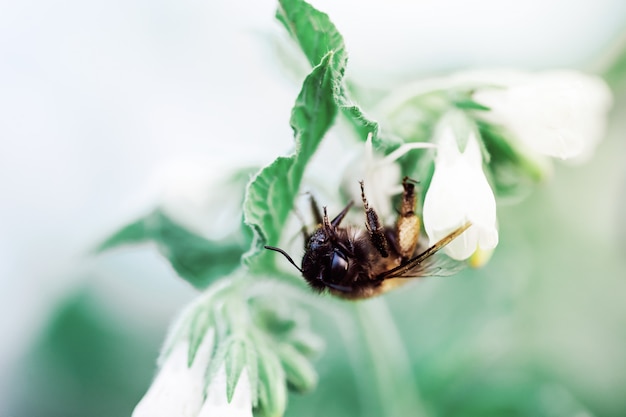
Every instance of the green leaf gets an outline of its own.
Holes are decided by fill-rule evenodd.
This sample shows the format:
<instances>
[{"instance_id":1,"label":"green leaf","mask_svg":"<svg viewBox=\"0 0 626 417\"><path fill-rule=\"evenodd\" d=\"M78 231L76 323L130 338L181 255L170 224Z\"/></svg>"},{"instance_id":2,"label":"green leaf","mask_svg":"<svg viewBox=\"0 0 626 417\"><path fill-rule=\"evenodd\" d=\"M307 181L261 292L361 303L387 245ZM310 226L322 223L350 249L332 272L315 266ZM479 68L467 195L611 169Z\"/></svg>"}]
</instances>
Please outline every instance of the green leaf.
<instances>
[{"instance_id":1,"label":"green leaf","mask_svg":"<svg viewBox=\"0 0 626 417\"><path fill-rule=\"evenodd\" d=\"M252 265L271 267L273 258L261 247L266 244L276 245L295 199L307 164L336 116L337 108L332 99L332 91L337 73L330 67L333 53L329 52L305 80L292 112L291 123L295 135L296 145L296 153L288 157L280 157L257 174L249 184L244 202L244 221L254 232L252 248L245 256L245 262Z\"/></svg>"},{"instance_id":2,"label":"green leaf","mask_svg":"<svg viewBox=\"0 0 626 417\"><path fill-rule=\"evenodd\" d=\"M333 93L334 102L356 131L360 139L364 141L371 132L373 135L373 142L376 146L385 148L397 147L400 143L386 136L380 137L378 123L367 117L362 109L351 99L349 91L343 78L347 64L348 58L343 37L326 14L316 9L302 0L279 0L279 6L276 16L300 47L310 64L315 67L325 54L331 51L333 52L332 69L337 72L336 83Z\"/></svg>"},{"instance_id":3,"label":"green leaf","mask_svg":"<svg viewBox=\"0 0 626 417\"><path fill-rule=\"evenodd\" d=\"M484 147L489 156L488 163L490 177L496 196L500 198L518 198L526 196L534 186L545 178L546 170L538 161L530 159L512 145L512 141L506 137L506 133L501 128L479 120L477 124Z\"/></svg>"},{"instance_id":4,"label":"green leaf","mask_svg":"<svg viewBox=\"0 0 626 417\"><path fill-rule=\"evenodd\" d=\"M305 80L292 112L290 123L294 131L296 143L296 154L288 157L280 157L254 177L248 187L244 204L244 220L254 234L251 250L244 256L245 263L272 270L274 258L266 252L261 252L262 246L277 244L299 188L303 173L310 159L333 122L339 109L356 128L363 141L369 133L374 133L373 141L378 146L397 147L400 142L383 141L378 135L378 124L367 118L361 108L351 101L343 78L347 61L343 39L326 14L317 10L302 0L282 0L276 15L300 46L308 60L315 68Z\"/></svg>"},{"instance_id":5,"label":"green leaf","mask_svg":"<svg viewBox=\"0 0 626 417\"><path fill-rule=\"evenodd\" d=\"M372 143L387 154L401 146L404 142L396 137L387 133L382 133L378 123L367 116L361 107L351 99L346 86L342 83L335 96L335 100L342 113L348 120L361 140L365 141L370 133L372 136Z\"/></svg>"},{"instance_id":6,"label":"green leaf","mask_svg":"<svg viewBox=\"0 0 626 417\"><path fill-rule=\"evenodd\" d=\"M274 352L266 348L261 348L257 350L258 354L258 369L259 387L258 394L259 402L258 411L265 417L282 417L285 411L287 400L287 392L285 384L285 374L280 361Z\"/></svg>"},{"instance_id":7,"label":"green leaf","mask_svg":"<svg viewBox=\"0 0 626 417\"><path fill-rule=\"evenodd\" d=\"M277 19L282 23L290 34L298 43L312 67L317 66L321 61L331 50L334 54L334 66L344 68L347 59L344 42L342 37L326 14L317 10L303 0L279 0L279 7L276 14Z\"/></svg>"},{"instance_id":8,"label":"green leaf","mask_svg":"<svg viewBox=\"0 0 626 417\"><path fill-rule=\"evenodd\" d=\"M487 111L491 110L490 108L479 103L475 101L470 98L466 98L466 99L457 100L453 102L456 107L462 110L472 110Z\"/></svg>"},{"instance_id":9,"label":"green leaf","mask_svg":"<svg viewBox=\"0 0 626 417\"><path fill-rule=\"evenodd\" d=\"M229 348L225 358L226 382L226 390L228 403L232 400L237 383L246 363L246 345L243 340L238 339L234 339Z\"/></svg>"},{"instance_id":10,"label":"green leaf","mask_svg":"<svg viewBox=\"0 0 626 417\"><path fill-rule=\"evenodd\" d=\"M307 358L291 345L285 344L281 344L278 349L278 352L289 386L300 393L304 393L313 390L317 385L318 378L317 373Z\"/></svg>"},{"instance_id":11,"label":"green leaf","mask_svg":"<svg viewBox=\"0 0 626 417\"><path fill-rule=\"evenodd\" d=\"M207 335L209 328L214 322L213 314L211 308L204 314L197 314L191 318L189 335L188 366L191 367L197 352L203 340ZM218 341L214 340L214 345L217 345ZM214 334L213 337L218 338Z\"/></svg>"},{"instance_id":12,"label":"green leaf","mask_svg":"<svg viewBox=\"0 0 626 417\"><path fill-rule=\"evenodd\" d=\"M325 342L321 337L314 333L301 329L297 329L291 332L287 340L289 344L290 344L301 353L306 356L311 356L318 355L325 348Z\"/></svg>"},{"instance_id":13,"label":"green leaf","mask_svg":"<svg viewBox=\"0 0 626 417\"><path fill-rule=\"evenodd\" d=\"M124 227L103 242L98 248L98 252L125 245L149 242L154 242L161 254L167 258L178 275L198 289L203 289L216 279L228 274L238 266L242 255L244 251L243 244L235 241L214 241L208 240L178 224L158 209L150 214Z\"/></svg>"},{"instance_id":14,"label":"green leaf","mask_svg":"<svg viewBox=\"0 0 626 417\"><path fill-rule=\"evenodd\" d=\"M208 366L205 372L204 384L207 389L221 369L225 370L227 399L231 401L242 372L246 369L251 391L251 401L256 413L266 416L282 416L286 406L286 392L288 387L304 392L313 389L317 382L317 375L308 358L321 349L322 340L311 332L309 313L293 304L286 294L277 294L275 286L268 287L267 282L254 286L263 277L255 277L243 287L246 291L242 293L242 285L235 278L243 276L238 273L217 282L195 302L185 310L172 330L163 350L161 365L171 352L171 348L184 339L189 343L188 362L189 367L197 359L198 348L204 338L211 337L212 349L208 354Z\"/></svg>"},{"instance_id":15,"label":"green leaf","mask_svg":"<svg viewBox=\"0 0 626 417\"><path fill-rule=\"evenodd\" d=\"M293 308L286 300L282 300L267 296L265 297L257 297L249 301L252 309L254 310L253 320L256 326L260 328L266 333L276 336L281 336L289 333L293 330L300 324L308 325L308 323L302 323L303 311Z\"/></svg>"},{"instance_id":16,"label":"green leaf","mask_svg":"<svg viewBox=\"0 0 626 417\"><path fill-rule=\"evenodd\" d=\"M255 408L258 407L259 399L259 392L258 357L257 352L253 344L248 342L245 346L246 369L248 374L248 378L250 385L252 406Z\"/></svg>"},{"instance_id":17,"label":"green leaf","mask_svg":"<svg viewBox=\"0 0 626 417\"><path fill-rule=\"evenodd\" d=\"M461 110L467 110L488 111L491 109L475 101L472 96L474 92L474 89L453 89L448 91L447 95L450 102L456 107Z\"/></svg>"}]
</instances>

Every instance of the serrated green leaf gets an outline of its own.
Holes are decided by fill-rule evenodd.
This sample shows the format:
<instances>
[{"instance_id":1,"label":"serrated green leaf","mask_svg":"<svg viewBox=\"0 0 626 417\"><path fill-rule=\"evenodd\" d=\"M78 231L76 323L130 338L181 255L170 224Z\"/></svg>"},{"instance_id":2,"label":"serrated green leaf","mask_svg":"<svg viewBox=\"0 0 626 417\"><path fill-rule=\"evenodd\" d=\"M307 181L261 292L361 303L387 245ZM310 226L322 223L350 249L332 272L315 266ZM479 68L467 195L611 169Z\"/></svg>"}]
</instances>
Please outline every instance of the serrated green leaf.
<instances>
[{"instance_id":1,"label":"serrated green leaf","mask_svg":"<svg viewBox=\"0 0 626 417\"><path fill-rule=\"evenodd\" d=\"M207 333L213 322L212 310L208 309L197 313L191 320L189 334L188 338L189 342L188 355L188 366L191 367L195 358L197 352L204 338L208 337ZM217 345L218 341L214 341L214 346Z\"/></svg>"},{"instance_id":2,"label":"serrated green leaf","mask_svg":"<svg viewBox=\"0 0 626 417\"><path fill-rule=\"evenodd\" d=\"M250 384L252 406L255 408L258 406L259 401L258 394L259 390L258 361L258 356L253 344L249 340L245 345L245 353L246 367L248 375L248 379Z\"/></svg>"},{"instance_id":3,"label":"serrated green leaf","mask_svg":"<svg viewBox=\"0 0 626 417\"><path fill-rule=\"evenodd\" d=\"M309 313L294 306L285 298L277 298L275 293L256 292L252 295L242 295L240 286L233 284L232 280L224 279L218 283L183 314L172 334L175 343L184 338L189 342L189 366L197 359L198 348L204 337L212 337L213 346L205 373L205 388L209 387L222 368L226 376L225 391L230 402L242 373L246 369L251 391L251 402L255 408L255 412L265 416L282 416L286 406L286 391L288 386L302 392L315 388L318 376L306 357L320 350L321 340L309 331Z\"/></svg>"},{"instance_id":4,"label":"serrated green leaf","mask_svg":"<svg viewBox=\"0 0 626 417\"><path fill-rule=\"evenodd\" d=\"M341 112L348 120L362 140L366 140L368 134L373 133L373 144L384 149L394 146L399 146L398 142L389 137L380 135L378 123L367 117L361 107L351 99L349 91L343 78L347 64L347 54L343 37L326 14L316 9L302 0L279 0L280 5L277 13L277 17L300 47L311 65L315 66L319 63L324 54L330 51L334 53L332 65L333 70L337 72L336 84L333 93L334 100Z\"/></svg>"},{"instance_id":5,"label":"serrated green leaf","mask_svg":"<svg viewBox=\"0 0 626 417\"><path fill-rule=\"evenodd\" d=\"M286 408L287 396L285 381L285 374L280 361L274 352L266 348L257 349L258 355L259 401L258 411L265 417L281 417L284 413Z\"/></svg>"},{"instance_id":6,"label":"serrated green leaf","mask_svg":"<svg viewBox=\"0 0 626 417\"><path fill-rule=\"evenodd\" d=\"M253 250L267 243L274 243L278 241L283 224L291 207L291 202L294 196L287 176L294 164L295 157L279 157L270 165L264 168L254 177L249 186L244 204L244 220L253 230L255 237L253 241Z\"/></svg>"},{"instance_id":7,"label":"serrated green leaf","mask_svg":"<svg viewBox=\"0 0 626 417\"><path fill-rule=\"evenodd\" d=\"M280 358L284 372L285 372L288 384L295 390L302 393L312 390L316 387L318 379L317 373L307 358L291 345L285 344L281 344L278 349L278 354Z\"/></svg>"},{"instance_id":8,"label":"serrated green leaf","mask_svg":"<svg viewBox=\"0 0 626 417\"><path fill-rule=\"evenodd\" d=\"M260 253L261 247L266 244L274 245L278 242L282 228L291 209L305 169L308 162L331 125L339 109L344 113L360 133L360 137L365 140L368 133L374 133L374 143L378 146L390 146L377 135L379 125L365 116L361 108L351 101L343 79L347 60L343 39L326 14L317 10L302 0L281 0L277 16L298 43L314 69L304 82L291 116L291 122L296 138L296 154L289 157L281 157L265 168L252 180L248 187L244 204L244 220L254 235L251 250L243 257L247 265L268 268L274 267L269 253ZM397 147L400 143L393 143L391 147Z\"/></svg>"},{"instance_id":9,"label":"serrated green leaf","mask_svg":"<svg viewBox=\"0 0 626 417\"><path fill-rule=\"evenodd\" d=\"M264 244L274 245L278 243L283 226L293 205L306 166L336 116L337 108L332 99L333 78L336 77L331 67L332 52L327 54L306 79L292 111L291 124L294 130L296 145L296 154L289 157L280 157L254 177L248 187L244 204L244 221L253 231L255 235L251 250L245 255L245 262L249 265L255 264L267 267L273 265L267 251L260 252Z\"/></svg>"},{"instance_id":10,"label":"serrated green leaf","mask_svg":"<svg viewBox=\"0 0 626 417\"><path fill-rule=\"evenodd\" d=\"M203 289L216 279L228 274L238 266L244 250L243 243L228 241L214 241L208 240L192 232L174 221L158 209L150 214L126 226L103 242L97 250L101 252L118 246L148 242L154 242L162 255L167 258L178 275L196 288Z\"/></svg>"},{"instance_id":11,"label":"serrated green leaf","mask_svg":"<svg viewBox=\"0 0 626 417\"><path fill-rule=\"evenodd\" d=\"M370 134L372 134L372 144L386 153L388 153L405 143L392 135L384 134L380 131L380 127L378 123L367 116L361 107L352 100L344 83L338 87L338 91L335 95L335 100L342 113L348 120L361 140L365 141Z\"/></svg>"},{"instance_id":12,"label":"serrated green leaf","mask_svg":"<svg viewBox=\"0 0 626 417\"><path fill-rule=\"evenodd\" d=\"M226 390L228 403L232 400L236 386L242 371L246 365L246 356L245 345L243 341L239 339L235 339L231 344L225 358L226 382Z\"/></svg>"},{"instance_id":13,"label":"serrated green leaf","mask_svg":"<svg viewBox=\"0 0 626 417\"><path fill-rule=\"evenodd\" d=\"M214 352L211 356L208 367L205 374L205 385L208 387L218 373L222 365L224 365L230 348L232 344L233 339L232 335L218 341L216 336L216 340L214 344Z\"/></svg>"}]
</instances>

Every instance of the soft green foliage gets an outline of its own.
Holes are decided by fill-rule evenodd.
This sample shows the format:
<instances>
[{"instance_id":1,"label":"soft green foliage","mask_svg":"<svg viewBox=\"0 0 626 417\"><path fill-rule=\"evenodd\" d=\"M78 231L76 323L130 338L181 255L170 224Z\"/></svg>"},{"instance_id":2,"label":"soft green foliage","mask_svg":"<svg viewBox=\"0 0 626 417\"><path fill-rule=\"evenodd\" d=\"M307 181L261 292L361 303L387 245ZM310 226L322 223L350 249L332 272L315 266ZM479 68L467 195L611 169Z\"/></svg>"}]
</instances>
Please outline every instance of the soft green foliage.
<instances>
[{"instance_id":1,"label":"soft green foliage","mask_svg":"<svg viewBox=\"0 0 626 417\"><path fill-rule=\"evenodd\" d=\"M123 314L128 312L124 303L107 301L102 295L101 288L95 288L91 285L98 277L89 275L82 281L88 284L73 290L49 315L48 320L42 323L45 327L29 347L25 347L6 374L11 382L11 394L3 399L1 415L10 416L127 416L145 391L147 382L154 376L154 355L162 341L162 334L158 326L144 326L136 329Z\"/></svg>"},{"instance_id":2,"label":"soft green foliage","mask_svg":"<svg viewBox=\"0 0 626 417\"><path fill-rule=\"evenodd\" d=\"M99 246L98 250L102 251L125 245L151 242L155 244L163 256L167 258L178 275L195 287L200 289L205 288L216 279L229 273L239 266L241 256L245 250L241 242L233 241L212 241L192 232L174 221L161 210L157 209L148 215L129 224L108 238Z\"/></svg>"}]
</instances>

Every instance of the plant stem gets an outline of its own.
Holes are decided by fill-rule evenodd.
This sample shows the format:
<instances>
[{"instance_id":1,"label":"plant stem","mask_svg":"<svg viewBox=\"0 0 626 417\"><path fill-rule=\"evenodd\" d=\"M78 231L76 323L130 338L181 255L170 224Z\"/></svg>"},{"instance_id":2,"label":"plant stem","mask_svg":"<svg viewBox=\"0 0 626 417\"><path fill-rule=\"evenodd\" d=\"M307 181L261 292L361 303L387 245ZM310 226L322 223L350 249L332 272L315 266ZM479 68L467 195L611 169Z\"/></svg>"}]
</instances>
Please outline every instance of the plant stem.
<instances>
[{"instance_id":1,"label":"plant stem","mask_svg":"<svg viewBox=\"0 0 626 417\"><path fill-rule=\"evenodd\" d=\"M356 303L356 316L371 357L372 368L375 375L384 415L388 417L428 417L429 413L424 405L414 378L410 361L399 333L394 321L383 298L376 298L365 302Z\"/></svg>"}]
</instances>

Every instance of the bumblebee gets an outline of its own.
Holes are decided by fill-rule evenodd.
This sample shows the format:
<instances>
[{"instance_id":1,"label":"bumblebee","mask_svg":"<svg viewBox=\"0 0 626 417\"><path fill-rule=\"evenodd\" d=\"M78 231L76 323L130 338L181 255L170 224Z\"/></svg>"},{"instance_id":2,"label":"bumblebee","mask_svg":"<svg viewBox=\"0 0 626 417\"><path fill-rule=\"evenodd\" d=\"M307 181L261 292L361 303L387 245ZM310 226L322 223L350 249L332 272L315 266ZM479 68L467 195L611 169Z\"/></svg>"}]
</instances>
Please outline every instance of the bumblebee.
<instances>
[{"instance_id":1,"label":"bumblebee","mask_svg":"<svg viewBox=\"0 0 626 417\"><path fill-rule=\"evenodd\" d=\"M365 216L365 228L352 226L341 227L341 224L354 202L349 202L342 211L330 221L325 206L321 214L315 199L311 198L312 211L318 225L314 232L310 234L304 227L305 243L305 251L299 268L293 260L283 249L269 246L264 248L281 253L293 265L299 270L312 289L321 292L328 290L331 294L346 299L364 299L384 293L405 282L407 278L418 278L428 276L443 276L455 274L464 264L441 255L433 256L441 249L458 237L472 225L467 222L431 246L425 244L425 238L420 239L421 220L415 212L417 203L414 181L405 176L402 183L403 190L401 204L396 224L390 228L382 225L376 212L367 202L364 189L364 182L360 182L362 199Z\"/></svg>"}]
</instances>

